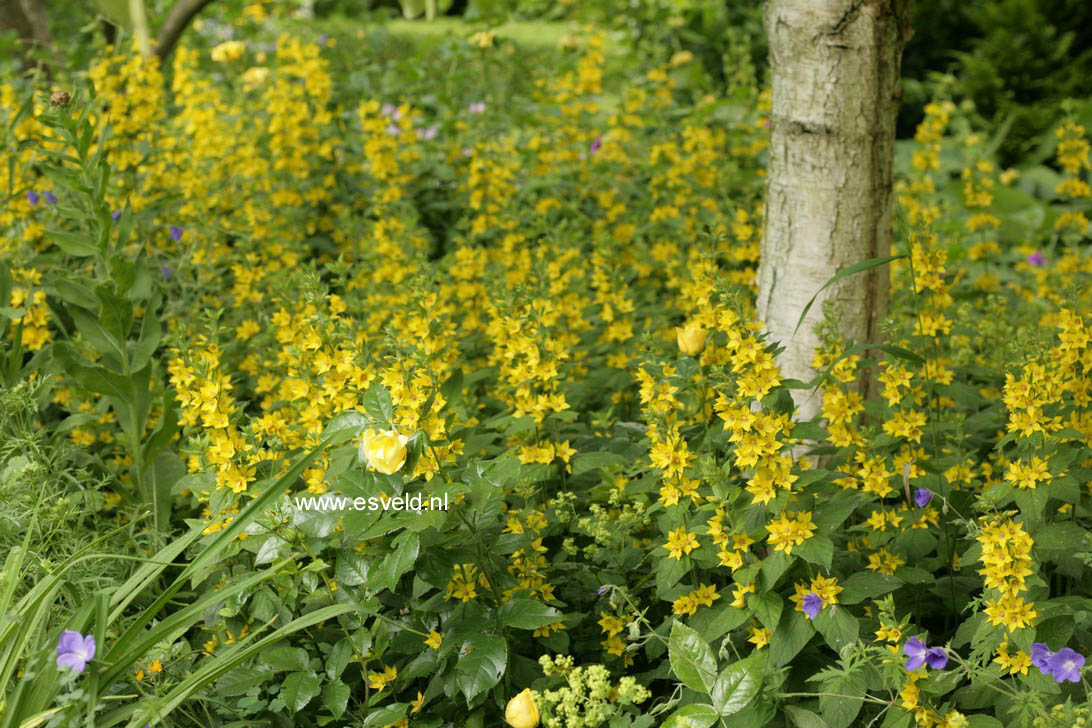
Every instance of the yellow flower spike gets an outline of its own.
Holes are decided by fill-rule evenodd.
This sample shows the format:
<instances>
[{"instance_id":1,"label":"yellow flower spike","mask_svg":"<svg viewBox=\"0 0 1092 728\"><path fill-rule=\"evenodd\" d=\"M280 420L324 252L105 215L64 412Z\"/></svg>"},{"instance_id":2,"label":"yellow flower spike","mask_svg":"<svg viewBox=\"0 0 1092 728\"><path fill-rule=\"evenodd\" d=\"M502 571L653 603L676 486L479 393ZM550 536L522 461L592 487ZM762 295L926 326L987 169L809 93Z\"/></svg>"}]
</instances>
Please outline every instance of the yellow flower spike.
<instances>
[{"instance_id":1,"label":"yellow flower spike","mask_svg":"<svg viewBox=\"0 0 1092 728\"><path fill-rule=\"evenodd\" d=\"M685 327L675 328L678 348L684 354L690 356L697 356L704 348L709 331L703 328L694 323L688 323Z\"/></svg>"},{"instance_id":2,"label":"yellow flower spike","mask_svg":"<svg viewBox=\"0 0 1092 728\"><path fill-rule=\"evenodd\" d=\"M377 432L369 429L363 435L360 446L359 453L360 458L368 463L370 468L389 475L398 472L406 462L408 437L395 431Z\"/></svg>"},{"instance_id":3,"label":"yellow flower spike","mask_svg":"<svg viewBox=\"0 0 1092 728\"><path fill-rule=\"evenodd\" d=\"M514 728L533 728L539 724L539 714L530 688L524 690L508 702L505 712L505 721Z\"/></svg>"}]
</instances>

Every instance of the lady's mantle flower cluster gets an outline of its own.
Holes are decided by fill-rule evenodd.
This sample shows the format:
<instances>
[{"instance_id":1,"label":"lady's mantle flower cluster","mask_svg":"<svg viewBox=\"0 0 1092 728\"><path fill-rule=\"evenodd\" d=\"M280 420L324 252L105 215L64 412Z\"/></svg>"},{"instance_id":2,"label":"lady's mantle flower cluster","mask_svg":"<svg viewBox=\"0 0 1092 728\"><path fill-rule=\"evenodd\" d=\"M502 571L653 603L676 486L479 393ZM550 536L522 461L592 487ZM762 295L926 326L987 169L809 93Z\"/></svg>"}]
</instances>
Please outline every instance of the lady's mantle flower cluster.
<instances>
[{"instance_id":1,"label":"lady's mantle flower cluster","mask_svg":"<svg viewBox=\"0 0 1092 728\"><path fill-rule=\"evenodd\" d=\"M563 675L567 684L557 690L547 690L535 694L535 703L541 710L542 725L546 728L590 728L607 724L613 717L621 715L620 706L625 705L639 705L650 697L651 693L631 676L622 677L616 686L612 684L608 670L603 665L592 665L585 667L573 667L573 658L562 656L553 659L548 655L540 657L539 662L547 675Z\"/></svg>"}]
</instances>

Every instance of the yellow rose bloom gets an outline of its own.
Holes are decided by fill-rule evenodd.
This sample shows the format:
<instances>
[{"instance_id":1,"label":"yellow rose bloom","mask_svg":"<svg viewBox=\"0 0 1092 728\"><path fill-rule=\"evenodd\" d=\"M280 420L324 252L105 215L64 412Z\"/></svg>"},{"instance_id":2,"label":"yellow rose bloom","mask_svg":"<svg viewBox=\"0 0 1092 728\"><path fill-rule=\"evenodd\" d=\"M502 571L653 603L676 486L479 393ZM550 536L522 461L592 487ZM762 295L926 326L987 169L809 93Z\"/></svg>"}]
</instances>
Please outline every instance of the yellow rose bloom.
<instances>
[{"instance_id":1,"label":"yellow rose bloom","mask_svg":"<svg viewBox=\"0 0 1092 728\"><path fill-rule=\"evenodd\" d=\"M539 724L539 714L530 689L525 689L509 701L506 707L505 716L506 722L514 728L533 728Z\"/></svg>"},{"instance_id":2,"label":"yellow rose bloom","mask_svg":"<svg viewBox=\"0 0 1092 728\"><path fill-rule=\"evenodd\" d=\"M389 475L395 473L401 469L406 462L408 437L400 434L395 431L377 432L373 430L369 430L364 433L361 442L359 452L360 458L368 463L370 468Z\"/></svg>"},{"instance_id":3,"label":"yellow rose bloom","mask_svg":"<svg viewBox=\"0 0 1092 728\"><path fill-rule=\"evenodd\" d=\"M703 350L708 334L707 330L693 323L690 323L682 328L676 328L677 340L678 347L683 354L690 356L694 356L698 354Z\"/></svg>"}]
</instances>

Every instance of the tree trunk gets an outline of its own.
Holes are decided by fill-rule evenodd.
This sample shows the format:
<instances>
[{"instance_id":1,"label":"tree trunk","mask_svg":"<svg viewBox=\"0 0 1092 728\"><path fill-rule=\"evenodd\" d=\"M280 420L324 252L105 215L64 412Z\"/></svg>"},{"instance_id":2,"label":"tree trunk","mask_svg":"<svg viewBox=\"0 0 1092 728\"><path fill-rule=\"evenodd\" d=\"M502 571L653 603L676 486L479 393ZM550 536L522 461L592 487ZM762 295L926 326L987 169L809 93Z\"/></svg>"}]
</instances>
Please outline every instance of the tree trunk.
<instances>
[{"instance_id":1,"label":"tree trunk","mask_svg":"<svg viewBox=\"0 0 1092 728\"><path fill-rule=\"evenodd\" d=\"M156 53L163 62L171 55L183 32L196 15L214 0L178 0L172 8L159 33L156 44Z\"/></svg>"},{"instance_id":2,"label":"tree trunk","mask_svg":"<svg viewBox=\"0 0 1092 728\"><path fill-rule=\"evenodd\" d=\"M900 69L903 47L909 36L906 0L767 0L765 22L769 43L773 94L764 229L759 277L758 315L774 340L786 347L779 359L783 376L807 381L816 376L811 364L819 340L813 328L822 319L823 301L831 297L839 303L840 335L849 343L877 342L887 309L889 270L885 265L843 279L820 294L796 334L792 334L807 303L828 279L852 264L890 254L894 129L901 94ZM797 389L800 419L810 419L819 413L819 399Z\"/></svg>"}]
</instances>

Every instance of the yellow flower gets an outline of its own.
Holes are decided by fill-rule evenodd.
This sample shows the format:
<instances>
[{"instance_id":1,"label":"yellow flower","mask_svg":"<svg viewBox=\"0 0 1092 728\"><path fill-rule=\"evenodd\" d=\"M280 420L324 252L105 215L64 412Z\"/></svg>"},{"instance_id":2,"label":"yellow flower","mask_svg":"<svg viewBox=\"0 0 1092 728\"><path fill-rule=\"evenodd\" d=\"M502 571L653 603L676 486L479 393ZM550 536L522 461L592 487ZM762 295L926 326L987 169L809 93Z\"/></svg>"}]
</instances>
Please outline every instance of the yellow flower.
<instances>
[{"instance_id":1,"label":"yellow flower","mask_svg":"<svg viewBox=\"0 0 1092 728\"><path fill-rule=\"evenodd\" d=\"M443 640L443 636L439 633L435 631L430 631L429 636L425 641L426 645L435 650L439 649Z\"/></svg>"},{"instance_id":2,"label":"yellow flower","mask_svg":"<svg viewBox=\"0 0 1092 728\"><path fill-rule=\"evenodd\" d=\"M244 53L246 49L245 43L238 40L227 41L215 47L211 51L211 56L213 61L218 62L227 62L235 60L241 57Z\"/></svg>"},{"instance_id":3,"label":"yellow flower","mask_svg":"<svg viewBox=\"0 0 1092 728\"><path fill-rule=\"evenodd\" d=\"M393 666L386 666L382 672L370 671L368 673L369 686L372 690L381 691L391 682L397 677L397 668Z\"/></svg>"},{"instance_id":4,"label":"yellow flower","mask_svg":"<svg viewBox=\"0 0 1092 728\"><path fill-rule=\"evenodd\" d=\"M681 328L676 328L677 341L678 347L683 354L691 356L695 356L703 350L708 334L707 330L692 322Z\"/></svg>"},{"instance_id":5,"label":"yellow flower","mask_svg":"<svg viewBox=\"0 0 1092 728\"><path fill-rule=\"evenodd\" d=\"M368 429L362 438L359 452L360 458L366 460L370 468L385 474L393 474L402 468L406 461L408 437L394 431L378 432Z\"/></svg>"},{"instance_id":6,"label":"yellow flower","mask_svg":"<svg viewBox=\"0 0 1092 728\"><path fill-rule=\"evenodd\" d=\"M505 721L514 728L533 728L539 724L539 713L534 701L533 695L530 689L525 689L507 703L505 714Z\"/></svg>"},{"instance_id":7,"label":"yellow flower","mask_svg":"<svg viewBox=\"0 0 1092 728\"><path fill-rule=\"evenodd\" d=\"M680 561L684 554L688 554L695 549L699 547L699 543L696 538L695 534L688 532L685 526L681 526L668 534L668 542L662 547L669 551L670 557Z\"/></svg>"},{"instance_id":8,"label":"yellow flower","mask_svg":"<svg viewBox=\"0 0 1092 728\"><path fill-rule=\"evenodd\" d=\"M268 67L256 66L250 68L242 74L242 79L247 90L253 89L264 82L268 77L270 72Z\"/></svg>"},{"instance_id":9,"label":"yellow flower","mask_svg":"<svg viewBox=\"0 0 1092 728\"><path fill-rule=\"evenodd\" d=\"M485 48L493 46L495 38L494 32L490 31L480 31L470 37L469 42L481 48Z\"/></svg>"}]
</instances>

